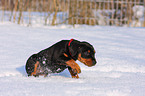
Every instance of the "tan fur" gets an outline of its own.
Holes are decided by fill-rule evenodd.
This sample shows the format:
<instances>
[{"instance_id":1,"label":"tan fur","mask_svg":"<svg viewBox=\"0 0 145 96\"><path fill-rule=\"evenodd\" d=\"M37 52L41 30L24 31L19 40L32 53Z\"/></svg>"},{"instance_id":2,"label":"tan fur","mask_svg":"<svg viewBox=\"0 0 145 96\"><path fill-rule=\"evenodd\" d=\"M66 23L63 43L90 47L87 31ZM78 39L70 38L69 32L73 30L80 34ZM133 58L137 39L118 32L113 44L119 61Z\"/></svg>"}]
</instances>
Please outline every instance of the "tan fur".
<instances>
[{"instance_id":1,"label":"tan fur","mask_svg":"<svg viewBox=\"0 0 145 96\"><path fill-rule=\"evenodd\" d=\"M78 80L79 77L77 73L76 74L71 70L69 68L70 75L71 73L72 78L77 78Z\"/></svg>"},{"instance_id":2,"label":"tan fur","mask_svg":"<svg viewBox=\"0 0 145 96\"><path fill-rule=\"evenodd\" d=\"M64 53L64 56L67 57L68 57L68 55Z\"/></svg>"},{"instance_id":3,"label":"tan fur","mask_svg":"<svg viewBox=\"0 0 145 96\"><path fill-rule=\"evenodd\" d=\"M93 62L91 58L87 59L81 57L81 54L78 55L78 60L86 65L90 67L92 66Z\"/></svg>"},{"instance_id":4,"label":"tan fur","mask_svg":"<svg viewBox=\"0 0 145 96\"><path fill-rule=\"evenodd\" d=\"M79 65L72 59L68 61L67 60L66 64L71 67L74 71L74 72L79 73L81 73L81 70Z\"/></svg>"},{"instance_id":5,"label":"tan fur","mask_svg":"<svg viewBox=\"0 0 145 96\"><path fill-rule=\"evenodd\" d=\"M31 77L33 74L33 76L37 74L37 68L40 63L37 61L34 66L36 66L34 68L34 72L31 73Z\"/></svg>"}]
</instances>

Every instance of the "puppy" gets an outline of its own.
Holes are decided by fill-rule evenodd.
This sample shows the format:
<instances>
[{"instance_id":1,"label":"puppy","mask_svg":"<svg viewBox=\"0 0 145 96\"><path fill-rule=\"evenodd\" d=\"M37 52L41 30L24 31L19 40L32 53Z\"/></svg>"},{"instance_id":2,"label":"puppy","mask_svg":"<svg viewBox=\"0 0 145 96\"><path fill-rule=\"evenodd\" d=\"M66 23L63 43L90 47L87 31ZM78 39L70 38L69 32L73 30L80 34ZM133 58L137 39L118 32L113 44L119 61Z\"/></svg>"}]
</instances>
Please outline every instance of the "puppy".
<instances>
[{"instance_id":1,"label":"puppy","mask_svg":"<svg viewBox=\"0 0 145 96\"><path fill-rule=\"evenodd\" d=\"M78 60L86 65L90 67L95 65L96 63L95 55L95 51L92 45L87 42L81 42L77 40L72 39L70 40L64 40L60 41L48 48L43 50L36 54L34 54L31 56L29 58L26 63L26 71L29 77L30 76L36 76L34 77L41 75L47 76L48 74L55 73L59 73L66 69L66 67L69 71L73 79L74 78L79 78L78 74L82 72L81 71L80 66L74 61Z\"/></svg>"}]
</instances>

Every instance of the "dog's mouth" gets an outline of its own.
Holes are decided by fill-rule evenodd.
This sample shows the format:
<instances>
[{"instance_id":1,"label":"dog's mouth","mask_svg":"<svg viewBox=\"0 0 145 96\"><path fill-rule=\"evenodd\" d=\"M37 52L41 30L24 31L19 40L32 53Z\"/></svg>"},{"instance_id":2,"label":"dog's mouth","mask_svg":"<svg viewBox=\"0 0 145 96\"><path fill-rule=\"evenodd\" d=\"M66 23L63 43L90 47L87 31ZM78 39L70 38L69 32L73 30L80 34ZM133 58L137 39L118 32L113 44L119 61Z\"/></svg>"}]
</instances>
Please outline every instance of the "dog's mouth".
<instances>
[{"instance_id":1,"label":"dog's mouth","mask_svg":"<svg viewBox=\"0 0 145 96\"><path fill-rule=\"evenodd\" d=\"M91 59L93 58L86 59L81 57L81 54L78 55L78 60L86 65L86 66L91 67L95 65L96 63L97 62Z\"/></svg>"}]
</instances>

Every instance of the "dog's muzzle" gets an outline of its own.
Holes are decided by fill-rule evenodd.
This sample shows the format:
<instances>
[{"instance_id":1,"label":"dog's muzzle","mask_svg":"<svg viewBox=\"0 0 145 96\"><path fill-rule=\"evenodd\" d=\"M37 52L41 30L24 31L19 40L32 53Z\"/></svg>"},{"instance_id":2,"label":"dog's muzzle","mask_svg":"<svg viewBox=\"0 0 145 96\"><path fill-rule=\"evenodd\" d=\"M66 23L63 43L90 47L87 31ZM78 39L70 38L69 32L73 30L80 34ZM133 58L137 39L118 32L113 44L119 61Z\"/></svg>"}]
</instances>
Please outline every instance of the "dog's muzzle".
<instances>
[{"instance_id":1,"label":"dog's muzzle","mask_svg":"<svg viewBox=\"0 0 145 96\"><path fill-rule=\"evenodd\" d=\"M96 65L97 61L95 60L93 60L92 64L93 62L92 66Z\"/></svg>"}]
</instances>

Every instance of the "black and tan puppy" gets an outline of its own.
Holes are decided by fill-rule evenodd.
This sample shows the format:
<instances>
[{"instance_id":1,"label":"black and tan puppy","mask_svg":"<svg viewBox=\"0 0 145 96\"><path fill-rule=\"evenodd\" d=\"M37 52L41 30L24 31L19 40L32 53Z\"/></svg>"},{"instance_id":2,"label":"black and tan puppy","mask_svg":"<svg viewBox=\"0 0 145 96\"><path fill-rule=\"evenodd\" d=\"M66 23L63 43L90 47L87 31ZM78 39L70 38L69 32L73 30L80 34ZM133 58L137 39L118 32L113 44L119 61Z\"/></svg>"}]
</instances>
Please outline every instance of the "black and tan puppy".
<instances>
[{"instance_id":1,"label":"black and tan puppy","mask_svg":"<svg viewBox=\"0 0 145 96\"><path fill-rule=\"evenodd\" d=\"M86 65L90 67L95 65L96 64L95 55L95 51L92 45L87 42L82 42L72 39L70 40L63 40L55 44L48 48L43 50L36 54L34 54L31 56L29 58L26 63L26 71L29 77L30 76L37 76L42 75L46 76L51 73L57 73L61 72L65 69L68 68L69 71L73 79L74 78L79 78L78 74L81 73L81 70L79 66L75 61L78 60Z\"/></svg>"}]
</instances>

